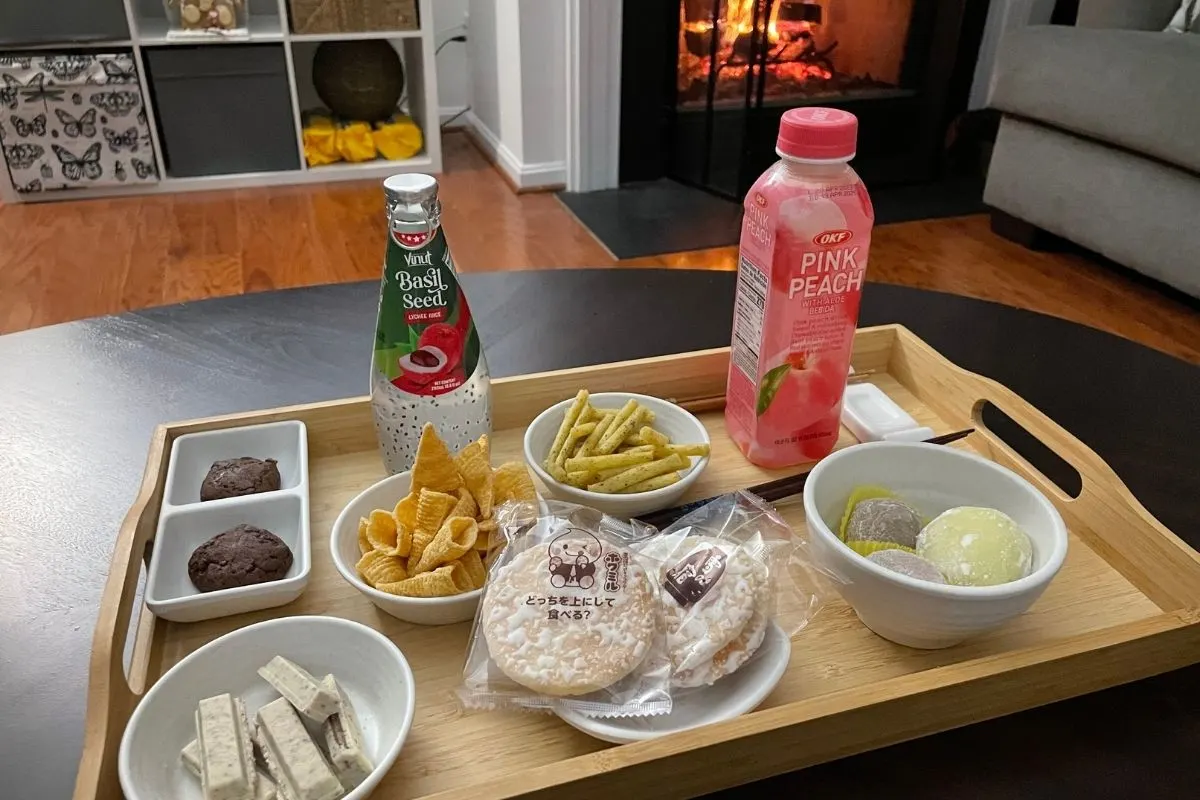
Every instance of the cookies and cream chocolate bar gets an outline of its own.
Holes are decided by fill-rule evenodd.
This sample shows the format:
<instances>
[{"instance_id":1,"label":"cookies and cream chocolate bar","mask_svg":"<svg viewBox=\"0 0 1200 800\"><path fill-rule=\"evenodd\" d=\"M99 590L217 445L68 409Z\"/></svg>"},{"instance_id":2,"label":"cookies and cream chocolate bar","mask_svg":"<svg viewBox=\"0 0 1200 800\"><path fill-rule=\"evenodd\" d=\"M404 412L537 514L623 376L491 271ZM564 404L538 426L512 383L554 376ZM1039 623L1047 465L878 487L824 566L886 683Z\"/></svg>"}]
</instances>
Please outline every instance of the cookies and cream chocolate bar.
<instances>
[{"instance_id":1,"label":"cookies and cream chocolate bar","mask_svg":"<svg viewBox=\"0 0 1200 800\"><path fill-rule=\"evenodd\" d=\"M343 796L343 787L324 756L312 739L293 707L286 698L280 698L259 709L255 738L268 769L283 800L335 800Z\"/></svg>"},{"instance_id":2,"label":"cookies and cream chocolate bar","mask_svg":"<svg viewBox=\"0 0 1200 800\"><path fill-rule=\"evenodd\" d=\"M199 779L201 778L202 769L199 740L192 740L180 753L181 759L186 769ZM272 779L262 770L256 767L257 778L255 789L255 800L277 800L276 788Z\"/></svg>"},{"instance_id":3,"label":"cookies and cream chocolate bar","mask_svg":"<svg viewBox=\"0 0 1200 800\"><path fill-rule=\"evenodd\" d=\"M227 693L200 700L195 713L202 789L205 800L254 800L257 777L244 702Z\"/></svg>"},{"instance_id":4,"label":"cookies and cream chocolate bar","mask_svg":"<svg viewBox=\"0 0 1200 800\"><path fill-rule=\"evenodd\" d=\"M329 716L339 711L337 695L323 686L306 670L285 658L277 655L266 665L258 669L258 674L269 683L302 714L315 722L323 722Z\"/></svg>"},{"instance_id":5,"label":"cookies and cream chocolate bar","mask_svg":"<svg viewBox=\"0 0 1200 800\"><path fill-rule=\"evenodd\" d=\"M341 782L348 792L365 780L374 767L366 753L360 724L353 706L334 676L330 674L323 679L322 686L333 692L339 701L340 711L329 716L323 724L322 731L331 763Z\"/></svg>"}]
</instances>

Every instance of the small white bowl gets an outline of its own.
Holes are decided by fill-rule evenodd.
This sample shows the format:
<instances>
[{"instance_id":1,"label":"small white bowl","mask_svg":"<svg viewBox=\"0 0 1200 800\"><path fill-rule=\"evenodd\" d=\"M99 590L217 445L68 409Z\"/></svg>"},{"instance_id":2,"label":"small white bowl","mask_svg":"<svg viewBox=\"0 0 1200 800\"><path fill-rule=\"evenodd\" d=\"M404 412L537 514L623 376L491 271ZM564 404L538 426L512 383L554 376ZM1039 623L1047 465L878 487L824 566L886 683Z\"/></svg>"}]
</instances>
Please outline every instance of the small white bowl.
<instances>
[{"instance_id":1,"label":"small white bowl","mask_svg":"<svg viewBox=\"0 0 1200 800\"><path fill-rule=\"evenodd\" d=\"M691 466L683 472L680 481L664 488L633 494L603 494L580 489L557 481L545 471L542 464L553 443L564 416L574 399L569 399L551 406L535 418L526 429L524 440L524 455L529 466L555 498L594 508L614 517L625 519L676 505L695 482L709 462L709 457L691 457ZM591 394L589 401L597 408L619 408L632 398L655 413L654 428L669 437L672 442L683 444L710 443L708 432L696 416L677 405L653 396L619 392Z\"/></svg>"},{"instance_id":2,"label":"small white bowl","mask_svg":"<svg viewBox=\"0 0 1200 800\"><path fill-rule=\"evenodd\" d=\"M923 443L875 442L848 447L825 458L812 470L804 486L803 500L813 555L818 564L839 579L838 589L865 625L880 636L906 646L927 649L946 648L1001 625L1027 610L1046 588L1065 560L1069 532L1053 504L1029 483L1006 468L977 455L949 447ZM881 567L849 549L835 534L852 489L862 485L886 486L929 519L952 507L968 505L996 508L1014 519L1033 540L1034 556L1032 574L1011 583L980 587L941 585L905 576Z\"/></svg>"},{"instance_id":3,"label":"small white bowl","mask_svg":"<svg viewBox=\"0 0 1200 800\"><path fill-rule=\"evenodd\" d=\"M155 616L177 622L191 622L280 606L295 600L306 589L311 567L308 497L293 489L196 504L161 511L148 572L145 596L146 603ZM293 554L293 564L283 578L252 585L202 592L193 584L188 573L188 562L194 550L214 536L240 524L248 524L271 531L287 545Z\"/></svg>"},{"instance_id":4,"label":"small white bowl","mask_svg":"<svg viewBox=\"0 0 1200 800\"><path fill-rule=\"evenodd\" d=\"M775 688L788 668L791 652L791 640L775 623L771 623L762 645L751 660L735 673L719 680L711 686L681 691L674 697L671 712L661 716L628 718L591 718L572 710L556 710L557 715L571 726L597 739L617 744L623 744L651 739L710 724L735 718L756 709Z\"/></svg>"},{"instance_id":5,"label":"small white bowl","mask_svg":"<svg viewBox=\"0 0 1200 800\"><path fill-rule=\"evenodd\" d=\"M137 706L125 730L119 750L119 780L128 800L203 800L200 782L181 765L180 752L196 735L193 713L200 699L228 692L244 699L251 721L259 708L279 695L257 675L256 670L276 655L283 655L319 677L333 672L354 705L374 769L365 782L344 796L343 800L363 800L368 797L394 763L411 728L415 707L415 687L412 672L401 651L385 636L359 623L333 617L297 616L270 620L236 630L198 649L174 666L151 687Z\"/></svg>"},{"instance_id":6,"label":"small white bowl","mask_svg":"<svg viewBox=\"0 0 1200 800\"><path fill-rule=\"evenodd\" d=\"M401 597L377 590L365 583L357 573L355 566L361 556L358 545L358 521L376 509L390 510L409 493L411 485L411 471L406 471L389 477L373 485L358 495L344 508L335 521L330 538L330 550L335 566L344 579L362 593L379 609L401 620L424 625L441 625L473 620L482 591L476 590L446 597L430 598Z\"/></svg>"},{"instance_id":7,"label":"small white bowl","mask_svg":"<svg viewBox=\"0 0 1200 800\"><path fill-rule=\"evenodd\" d=\"M280 492L295 489L307 490L308 475L307 452L307 432L305 424L297 420L285 420L277 422L204 431L178 436L172 445L163 500L164 507L175 507L199 503L201 485L213 462L246 456L261 459L274 459L281 478ZM205 505L227 502L223 500L208 501ZM260 497L271 493L261 493L253 496Z\"/></svg>"}]
</instances>

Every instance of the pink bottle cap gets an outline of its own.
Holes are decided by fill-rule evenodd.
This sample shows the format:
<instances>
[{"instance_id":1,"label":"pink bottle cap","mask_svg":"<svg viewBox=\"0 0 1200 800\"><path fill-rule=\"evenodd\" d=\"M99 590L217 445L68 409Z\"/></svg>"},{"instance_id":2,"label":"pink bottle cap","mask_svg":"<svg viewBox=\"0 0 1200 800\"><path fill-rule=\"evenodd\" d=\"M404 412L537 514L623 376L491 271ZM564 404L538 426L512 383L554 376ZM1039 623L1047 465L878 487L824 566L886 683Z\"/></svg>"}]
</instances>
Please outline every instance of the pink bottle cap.
<instances>
[{"instance_id":1,"label":"pink bottle cap","mask_svg":"<svg viewBox=\"0 0 1200 800\"><path fill-rule=\"evenodd\" d=\"M782 155L803 159L826 160L847 160L855 156L858 121L853 114L839 109L820 107L791 108L782 115L777 142L777 150Z\"/></svg>"}]
</instances>

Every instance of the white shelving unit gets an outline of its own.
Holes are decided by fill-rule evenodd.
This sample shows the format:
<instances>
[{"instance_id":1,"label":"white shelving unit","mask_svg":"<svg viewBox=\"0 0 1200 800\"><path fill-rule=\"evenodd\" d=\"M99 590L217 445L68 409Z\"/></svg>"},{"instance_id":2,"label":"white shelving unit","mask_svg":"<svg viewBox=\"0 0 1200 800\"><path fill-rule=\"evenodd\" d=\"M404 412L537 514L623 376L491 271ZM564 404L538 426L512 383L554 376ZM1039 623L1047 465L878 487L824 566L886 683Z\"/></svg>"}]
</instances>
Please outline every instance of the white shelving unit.
<instances>
[{"instance_id":1,"label":"white shelving unit","mask_svg":"<svg viewBox=\"0 0 1200 800\"><path fill-rule=\"evenodd\" d=\"M336 181L376 179L403 172L440 172L442 168L442 144L440 135L432 0L418 0L420 30L313 34L292 34L289 29L287 0L250 0L249 36L172 39L167 37L168 23L160 0L123 0L132 40L43 43L26 48L5 46L5 52L23 50L82 49L95 51L132 49L141 84L160 179L158 183L67 190L26 195L16 193L4 174L0 174L0 199L8 203L35 202ZM280 45L284 50L296 139L280 145L297 148L300 169L172 178L167 168L143 53L144 49L168 46L219 47L247 43ZM357 163L341 163L312 167L305 165L300 136L300 113L312 105L311 53L323 41L347 41L385 38L398 50L404 66L406 99L401 108L420 124L424 139L424 150L413 158L396 161L382 159Z\"/></svg>"}]
</instances>

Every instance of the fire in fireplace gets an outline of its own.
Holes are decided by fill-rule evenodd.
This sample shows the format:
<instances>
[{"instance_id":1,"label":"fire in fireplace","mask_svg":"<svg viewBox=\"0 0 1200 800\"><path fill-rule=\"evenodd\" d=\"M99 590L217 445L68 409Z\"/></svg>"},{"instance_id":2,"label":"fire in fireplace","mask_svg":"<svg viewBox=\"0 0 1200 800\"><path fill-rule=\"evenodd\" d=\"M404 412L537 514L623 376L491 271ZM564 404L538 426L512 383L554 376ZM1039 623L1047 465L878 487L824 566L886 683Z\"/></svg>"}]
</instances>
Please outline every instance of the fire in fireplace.
<instances>
[{"instance_id":1,"label":"fire in fireplace","mask_svg":"<svg viewBox=\"0 0 1200 800\"><path fill-rule=\"evenodd\" d=\"M855 168L871 186L929 180L937 168L951 114L965 105L988 3L972 0L623 0L619 179L624 183L666 177L738 200L759 174L777 158L774 148L780 116L790 107L827 104L853 112L861 120ZM969 16L971 33L960 39Z\"/></svg>"},{"instance_id":2,"label":"fire in fireplace","mask_svg":"<svg viewBox=\"0 0 1200 800\"><path fill-rule=\"evenodd\" d=\"M761 66L762 95L766 103L813 100L897 89L913 0L686 0L679 0L677 102L682 109L711 103L722 106L744 103L748 92L755 93L754 70Z\"/></svg>"}]
</instances>

